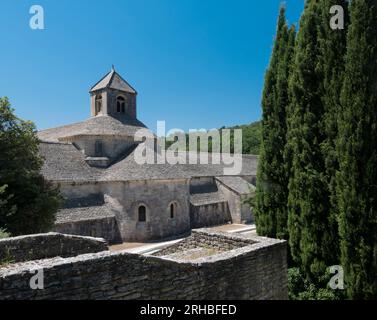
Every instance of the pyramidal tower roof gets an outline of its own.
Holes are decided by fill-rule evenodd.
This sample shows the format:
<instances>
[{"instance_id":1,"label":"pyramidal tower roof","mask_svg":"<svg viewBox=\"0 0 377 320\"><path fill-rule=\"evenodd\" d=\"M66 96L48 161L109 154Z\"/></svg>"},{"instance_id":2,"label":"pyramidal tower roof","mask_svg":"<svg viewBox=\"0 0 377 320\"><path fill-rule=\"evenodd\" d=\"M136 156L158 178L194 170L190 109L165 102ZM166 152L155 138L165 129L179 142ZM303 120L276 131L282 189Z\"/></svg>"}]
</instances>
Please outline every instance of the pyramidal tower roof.
<instances>
[{"instance_id":1,"label":"pyramidal tower roof","mask_svg":"<svg viewBox=\"0 0 377 320\"><path fill-rule=\"evenodd\" d=\"M107 74L98 82L90 89L90 92L93 92L104 89L109 88L118 90L134 94L137 94L136 90L126 81L116 72L114 67L113 65L111 71Z\"/></svg>"}]
</instances>

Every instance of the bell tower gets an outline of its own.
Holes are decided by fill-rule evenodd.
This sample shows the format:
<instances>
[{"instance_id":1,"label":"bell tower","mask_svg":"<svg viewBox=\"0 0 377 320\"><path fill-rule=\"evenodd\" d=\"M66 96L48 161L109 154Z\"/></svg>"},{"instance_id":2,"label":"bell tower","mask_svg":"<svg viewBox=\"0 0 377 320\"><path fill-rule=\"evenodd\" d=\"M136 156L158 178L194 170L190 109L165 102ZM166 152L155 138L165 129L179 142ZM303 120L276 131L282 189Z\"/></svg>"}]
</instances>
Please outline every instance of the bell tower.
<instances>
[{"instance_id":1,"label":"bell tower","mask_svg":"<svg viewBox=\"0 0 377 320\"><path fill-rule=\"evenodd\" d=\"M116 72L114 66L113 66L110 72L106 75L90 89L91 103L91 117L102 116L111 116L121 121L124 120L134 120L137 118L136 107L136 100L137 94L136 90Z\"/></svg>"}]
</instances>

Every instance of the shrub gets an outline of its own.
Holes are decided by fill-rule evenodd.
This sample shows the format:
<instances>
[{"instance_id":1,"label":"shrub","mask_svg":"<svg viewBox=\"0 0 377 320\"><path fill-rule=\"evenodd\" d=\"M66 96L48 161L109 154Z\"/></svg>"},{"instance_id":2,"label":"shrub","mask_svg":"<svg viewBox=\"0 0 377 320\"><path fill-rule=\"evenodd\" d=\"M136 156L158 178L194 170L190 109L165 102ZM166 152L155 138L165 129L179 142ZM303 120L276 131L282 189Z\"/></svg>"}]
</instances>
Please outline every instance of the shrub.
<instances>
[{"instance_id":1,"label":"shrub","mask_svg":"<svg viewBox=\"0 0 377 320\"><path fill-rule=\"evenodd\" d=\"M7 238L11 236L10 233L8 233L3 229L0 228L0 239Z\"/></svg>"},{"instance_id":2,"label":"shrub","mask_svg":"<svg viewBox=\"0 0 377 320\"><path fill-rule=\"evenodd\" d=\"M290 300L339 300L344 298L344 292L337 290L333 290L327 286L327 277L322 278L318 281L322 285L316 285L312 283L305 279L301 271L297 268L289 268L288 271L288 291Z\"/></svg>"}]
</instances>

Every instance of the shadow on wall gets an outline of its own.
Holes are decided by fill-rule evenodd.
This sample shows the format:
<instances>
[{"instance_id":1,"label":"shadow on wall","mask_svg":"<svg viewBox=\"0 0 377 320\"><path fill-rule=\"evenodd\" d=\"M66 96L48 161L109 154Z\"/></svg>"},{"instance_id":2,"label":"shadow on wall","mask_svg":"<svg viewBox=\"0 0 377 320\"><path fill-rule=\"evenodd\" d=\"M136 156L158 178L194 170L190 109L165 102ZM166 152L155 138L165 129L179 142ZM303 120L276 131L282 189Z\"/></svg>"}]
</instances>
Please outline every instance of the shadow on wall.
<instances>
[{"instance_id":1,"label":"shadow on wall","mask_svg":"<svg viewBox=\"0 0 377 320\"><path fill-rule=\"evenodd\" d=\"M70 222L63 223L59 223L55 224L54 231L56 232L68 234L86 236L105 239L109 244L115 244L122 243L122 239L118 224L118 223L115 217L104 217L106 218L101 218L86 220Z\"/></svg>"}]
</instances>

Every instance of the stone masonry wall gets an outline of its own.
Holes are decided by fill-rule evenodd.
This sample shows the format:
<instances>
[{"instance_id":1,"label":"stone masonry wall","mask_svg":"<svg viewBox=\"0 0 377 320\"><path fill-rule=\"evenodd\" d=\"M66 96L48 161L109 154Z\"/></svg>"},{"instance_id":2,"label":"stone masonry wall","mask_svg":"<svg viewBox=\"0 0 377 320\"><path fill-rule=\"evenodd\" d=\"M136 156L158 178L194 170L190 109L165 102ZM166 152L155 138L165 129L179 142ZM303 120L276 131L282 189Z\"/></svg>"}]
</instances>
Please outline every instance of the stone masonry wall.
<instances>
[{"instance_id":1,"label":"stone masonry wall","mask_svg":"<svg viewBox=\"0 0 377 320\"><path fill-rule=\"evenodd\" d=\"M86 197L91 194L103 194L117 202L116 222L123 242L142 242L152 240L157 240L186 233L190 230L189 182L187 178L176 180L144 180L120 182L78 184L74 185L62 184L60 188L62 194L67 198L79 198ZM138 221L138 207L142 205L146 207L146 221L142 222ZM176 212L172 219L170 215L169 208L171 203L176 203Z\"/></svg>"},{"instance_id":2,"label":"stone masonry wall","mask_svg":"<svg viewBox=\"0 0 377 320\"><path fill-rule=\"evenodd\" d=\"M117 220L122 239L125 243L126 241L139 242L161 239L185 233L190 230L189 201L189 188L187 180L171 180L167 181L159 180L140 180L110 184L106 184L103 193L110 195L118 201L121 209L117 216ZM139 221L138 216L138 209L141 205L146 207L146 222ZM171 202L176 204L176 211L173 218L171 218L169 210Z\"/></svg>"},{"instance_id":3,"label":"stone masonry wall","mask_svg":"<svg viewBox=\"0 0 377 320\"><path fill-rule=\"evenodd\" d=\"M105 218L92 219L88 220L68 222L55 224L54 231L61 233L94 237L98 238L102 238L109 242L110 244L122 242L120 233L118 225L115 217L103 217Z\"/></svg>"},{"instance_id":4,"label":"stone masonry wall","mask_svg":"<svg viewBox=\"0 0 377 320\"><path fill-rule=\"evenodd\" d=\"M137 117L136 102L136 96L135 94L127 93L117 90L113 89L111 89L107 91L107 93L108 113L112 115L118 116L119 114L117 110L116 100L118 96L122 96L125 100L125 114L120 115L131 119L136 119Z\"/></svg>"},{"instance_id":5,"label":"stone masonry wall","mask_svg":"<svg viewBox=\"0 0 377 320\"><path fill-rule=\"evenodd\" d=\"M219 190L221 191L228 203L230 213L231 217L233 223L241 223L250 222L254 219L251 214L250 208L248 205L244 204L244 200L243 196L238 194L218 181L217 180L217 185Z\"/></svg>"},{"instance_id":6,"label":"stone masonry wall","mask_svg":"<svg viewBox=\"0 0 377 320\"><path fill-rule=\"evenodd\" d=\"M58 256L65 257L75 256L81 254L105 251L109 249L108 248L106 241L97 238L83 237L69 235L65 235L57 233L48 233L46 234L39 234L16 237L10 238L0 239L0 263L5 260L6 261L19 262L31 260L35 260L49 258Z\"/></svg>"},{"instance_id":7,"label":"stone masonry wall","mask_svg":"<svg viewBox=\"0 0 377 320\"><path fill-rule=\"evenodd\" d=\"M153 256L145 256L123 252L112 253L106 252L87 254L69 258L56 258L39 261L37 267L43 269L44 279L44 290L31 290L29 286L30 278L35 274L29 269L36 269L36 264L28 262L3 268L0 268L0 299L155 299L209 299L213 300L222 299L287 299L287 272L286 245L284 241L257 237L253 243L209 257L204 257L200 260L185 262L176 261ZM212 237L207 232L203 238Z\"/></svg>"},{"instance_id":8,"label":"stone masonry wall","mask_svg":"<svg viewBox=\"0 0 377 320\"><path fill-rule=\"evenodd\" d=\"M217 202L219 203L214 203L199 205L190 204L190 222L191 228L199 228L219 225L228 223L232 221L232 220L227 202Z\"/></svg>"}]
</instances>

